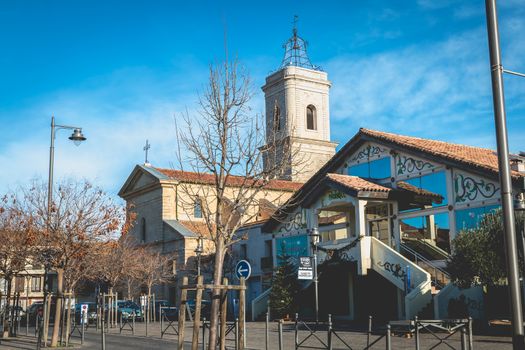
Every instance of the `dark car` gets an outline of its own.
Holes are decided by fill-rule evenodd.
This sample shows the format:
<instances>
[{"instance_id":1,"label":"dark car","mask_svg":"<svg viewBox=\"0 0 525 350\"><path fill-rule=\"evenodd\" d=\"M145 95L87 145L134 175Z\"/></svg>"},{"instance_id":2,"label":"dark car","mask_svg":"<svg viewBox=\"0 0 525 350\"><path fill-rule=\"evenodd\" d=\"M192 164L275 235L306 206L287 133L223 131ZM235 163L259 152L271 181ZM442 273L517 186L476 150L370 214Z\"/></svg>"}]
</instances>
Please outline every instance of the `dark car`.
<instances>
[{"instance_id":1,"label":"dark car","mask_svg":"<svg viewBox=\"0 0 525 350\"><path fill-rule=\"evenodd\" d=\"M124 318L131 319L135 314L135 320L138 321L142 321L144 320L144 316L141 309L137 304L132 301L118 301L117 304L119 318L121 314L123 319Z\"/></svg>"},{"instance_id":2,"label":"dark car","mask_svg":"<svg viewBox=\"0 0 525 350\"><path fill-rule=\"evenodd\" d=\"M76 324L80 324L81 316L81 308L83 304L84 304L88 305L87 314L87 319L88 323L95 323L97 319L97 304L93 302L81 302L75 304L75 322Z\"/></svg>"},{"instance_id":3,"label":"dark car","mask_svg":"<svg viewBox=\"0 0 525 350\"><path fill-rule=\"evenodd\" d=\"M25 319L25 310L20 306L16 306L10 305L6 307L3 307L0 311L0 317L3 317L4 313L6 313L6 319L10 318L12 316L16 319L20 318L21 319Z\"/></svg>"},{"instance_id":4,"label":"dark car","mask_svg":"<svg viewBox=\"0 0 525 350\"><path fill-rule=\"evenodd\" d=\"M38 301L33 303L28 307L27 314L29 318L29 322L35 322L36 320L37 315L42 316L43 316L43 312L44 306L42 301ZM50 314L49 318L52 323L54 321L54 317L56 305L55 300L52 300L50 310Z\"/></svg>"}]
</instances>

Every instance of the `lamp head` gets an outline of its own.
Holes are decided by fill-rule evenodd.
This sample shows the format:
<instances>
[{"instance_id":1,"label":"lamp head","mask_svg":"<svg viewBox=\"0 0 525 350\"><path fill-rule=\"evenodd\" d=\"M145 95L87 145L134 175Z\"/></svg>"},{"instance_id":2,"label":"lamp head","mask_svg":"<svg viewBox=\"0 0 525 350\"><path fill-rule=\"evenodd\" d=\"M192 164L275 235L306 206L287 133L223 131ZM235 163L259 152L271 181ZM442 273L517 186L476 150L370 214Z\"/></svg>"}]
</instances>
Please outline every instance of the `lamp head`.
<instances>
[{"instance_id":1,"label":"lamp head","mask_svg":"<svg viewBox=\"0 0 525 350\"><path fill-rule=\"evenodd\" d=\"M197 246L194 252L198 255L202 254L203 252L203 238L201 237L198 238Z\"/></svg>"},{"instance_id":2,"label":"lamp head","mask_svg":"<svg viewBox=\"0 0 525 350\"><path fill-rule=\"evenodd\" d=\"M314 246L318 244L319 242L320 236L319 231L317 227L315 227L311 229L310 234L311 239L312 243Z\"/></svg>"},{"instance_id":3,"label":"lamp head","mask_svg":"<svg viewBox=\"0 0 525 350\"><path fill-rule=\"evenodd\" d=\"M85 141L86 139L82 133L82 130L80 129L74 129L74 131L70 137L68 138L73 141L76 146L79 146L81 142Z\"/></svg>"}]
</instances>

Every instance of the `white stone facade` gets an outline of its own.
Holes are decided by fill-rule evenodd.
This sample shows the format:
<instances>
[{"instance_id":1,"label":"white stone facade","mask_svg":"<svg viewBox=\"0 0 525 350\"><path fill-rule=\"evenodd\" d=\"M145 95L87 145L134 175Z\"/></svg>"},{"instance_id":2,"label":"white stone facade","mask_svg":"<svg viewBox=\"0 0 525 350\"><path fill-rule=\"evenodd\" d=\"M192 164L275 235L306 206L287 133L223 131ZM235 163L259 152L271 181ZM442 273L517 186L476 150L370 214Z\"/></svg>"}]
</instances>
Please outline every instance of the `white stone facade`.
<instances>
[{"instance_id":1,"label":"white stone facade","mask_svg":"<svg viewBox=\"0 0 525 350\"><path fill-rule=\"evenodd\" d=\"M266 124L268 128L267 137L267 143L273 142L274 137L273 132L277 132L276 139L290 138L296 157L288 160L290 170L283 177L290 180L303 182L307 180L334 155L337 144L330 142L329 90L331 85L326 72L314 70L293 66L288 66L272 74L266 78L266 83L262 88L265 94ZM307 125L307 110L309 106L313 111L313 127ZM280 126L274 125L276 120L280 120ZM276 113L280 115L276 118Z\"/></svg>"}]
</instances>

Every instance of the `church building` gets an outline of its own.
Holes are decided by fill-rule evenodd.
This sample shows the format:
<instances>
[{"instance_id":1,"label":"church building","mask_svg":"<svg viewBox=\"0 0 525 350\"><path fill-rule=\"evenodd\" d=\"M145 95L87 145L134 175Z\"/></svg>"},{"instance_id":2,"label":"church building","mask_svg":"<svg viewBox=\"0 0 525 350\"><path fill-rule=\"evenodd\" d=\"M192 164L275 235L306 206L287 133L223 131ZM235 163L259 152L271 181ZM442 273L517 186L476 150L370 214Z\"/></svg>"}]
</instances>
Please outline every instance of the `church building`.
<instances>
[{"instance_id":1,"label":"church building","mask_svg":"<svg viewBox=\"0 0 525 350\"><path fill-rule=\"evenodd\" d=\"M336 144L330 141L329 98L330 83L326 73L311 65L306 55L306 45L294 29L293 34L286 44L286 53L280 68L268 77L263 88L266 104L266 123L271 131L267 131L266 145L261 150L287 142L293 150L282 161L286 170L280 177L272 180L256 196L257 205L245 209L253 213L253 224L266 220L300 188L304 182L320 169L335 153ZM160 168L148 163L140 165L136 165L119 192L119 196L124 199L136 216L131 232L138 242L151 247L169 256L173 263L174 282L157 290L157 299L164 298L175 302L182 276L196 276L198 263L197 254L208 255L215 251L203 214L204 201L211 201L215 198L207 196L214 185L214 177L210 174ZM231 199L235 199L235 191L242 178L230 176L227 185Z\"/></svg>"}]
</instances>

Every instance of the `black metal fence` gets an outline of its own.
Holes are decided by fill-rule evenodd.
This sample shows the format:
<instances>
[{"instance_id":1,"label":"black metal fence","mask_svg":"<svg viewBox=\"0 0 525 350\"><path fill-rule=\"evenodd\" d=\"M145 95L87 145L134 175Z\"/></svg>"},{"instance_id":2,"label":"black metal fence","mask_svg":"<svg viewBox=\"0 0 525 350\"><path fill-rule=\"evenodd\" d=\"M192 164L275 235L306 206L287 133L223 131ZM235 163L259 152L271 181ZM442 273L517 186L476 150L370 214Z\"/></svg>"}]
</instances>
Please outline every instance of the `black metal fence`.
<instances>
[{"instance_id":1,"label":"black metal fence","mask_svg":"<svg viewBox=\"0 0 525 350\"><path fill-rule=\"evenodd\" d=\"M296 313L294 324L294 350L308 349L331 350L335 348L349 350L392 349L392 338L393 334L402 335L414 338L413 346L415 350L429 350L437 348L446 348L454 350L473 350L472 319L419 320L416 316L415 320L392 322L381 327L374 328L372 316L369 316L366 332L366 343L363 344L362 335L353 337L349 330L333 322L330 314L326 322L309 322L300 319ZM279 319L278 328L278 337L279 349L283 350L283 321ZM267 316L266 323L266 349L269 349L269 321ZM456 340L459 333L459 346ZM426 334L423 341L422 334Z\"/></svg>"}]
</instances>

